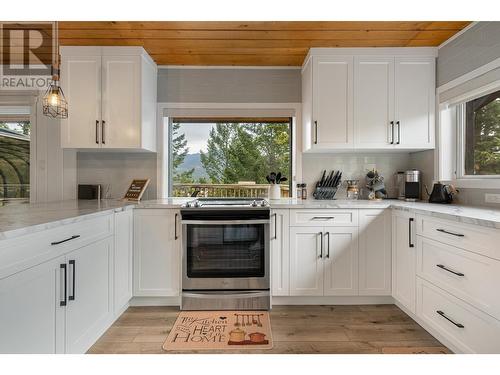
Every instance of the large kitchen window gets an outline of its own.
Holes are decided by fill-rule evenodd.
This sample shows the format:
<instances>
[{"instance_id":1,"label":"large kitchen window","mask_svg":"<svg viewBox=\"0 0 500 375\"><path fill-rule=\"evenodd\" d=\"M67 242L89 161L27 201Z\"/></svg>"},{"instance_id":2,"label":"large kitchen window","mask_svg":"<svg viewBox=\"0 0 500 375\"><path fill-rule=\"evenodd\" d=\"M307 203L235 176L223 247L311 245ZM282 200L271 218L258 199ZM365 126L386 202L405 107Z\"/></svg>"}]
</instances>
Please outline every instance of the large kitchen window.
<instances>
[{"instance_id":1,"label":"large kitchen window","mask_svg":"<svg viewBox=\"0 0 500 375\"><path fill-rule=\"evenodd\" d=\"M460 149L462 154L459 160L462 164L459 168L462 177L473 177L477 178L482 177L500 177L500 90L499 90L466 102L459 107L461 122L461 142Z\"/></svg>"},{"instance_id":2,"label":"large kitchen window","mask_svg":"<svg viewBox=\"0 0 500 375\"><path fill-rule=\"evenodd\" d=\"M30 142L31 126L29 116L29 107L4 107L0 106L0 202L15 200L28 200L30 191Z\"/></svg>"},{"instance_id":3,"label":"large kitchen window","mask_svg":"<svg viewBox=\"0 0 500 375\"><path fill-rule=\"evenodd\" d=\"M170 118L169 126L170 162L169 172L170 184L169 196L187 197L191 196L206 197L268 197L270 184L265 177L271 172L280 172L289 180L281 185L282 197L290 196L291 166L291 118Z\"/></svg>"}]
</instances>

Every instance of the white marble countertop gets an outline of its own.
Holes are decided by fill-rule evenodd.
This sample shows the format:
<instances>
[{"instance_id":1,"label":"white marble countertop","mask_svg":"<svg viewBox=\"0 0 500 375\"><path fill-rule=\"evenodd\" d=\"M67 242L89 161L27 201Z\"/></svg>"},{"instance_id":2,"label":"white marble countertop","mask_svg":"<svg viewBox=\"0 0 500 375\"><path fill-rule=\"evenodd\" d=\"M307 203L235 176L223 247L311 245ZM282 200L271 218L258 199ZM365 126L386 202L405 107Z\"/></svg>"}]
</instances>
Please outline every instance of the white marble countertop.
<instances>
[{"instance_id":1,"label":"white marble countertop","mask_svg":"<svg viewBox=\"0 0 500 375\"><path fill-rule=\"evenodd\" d=\"M29 233L35 232L78 221L83 217L89 215L98 215L104 212L117 211L124 209L130 209L134 207L135 203L112 199L108 200L72 200L44 203L37 203L33 204L25 203L9 203L0 207L0 239L10 238Z\"/></svg>"},{"instance_id":2,"label":"white marble countertop","mask_svg":"<svg viewBox=\"0 0 500 375\"><path fill-rule=\"evenodd\" d=\"M155 209L160 208L180 208L183 203L194 198L169 198L165 199L144 201L137 204L120 200L72 200L49 203L29 204L10 204L0 207L0 239L9 238L82 220L83 216L100 214L104 212L135 208ZM414 212L461 222L496 228L500 228L500 210L486 207L471 207L459 205L432 204L424 202L407 202L396 200L387 200L377 201L359 200L355 201L341 200L320 201L316 200L299 200L286 198L277 200L270 200L271 208L337 209L364 209L391 208L401 210L410 210Z\"/></svg>"}]
</instances>

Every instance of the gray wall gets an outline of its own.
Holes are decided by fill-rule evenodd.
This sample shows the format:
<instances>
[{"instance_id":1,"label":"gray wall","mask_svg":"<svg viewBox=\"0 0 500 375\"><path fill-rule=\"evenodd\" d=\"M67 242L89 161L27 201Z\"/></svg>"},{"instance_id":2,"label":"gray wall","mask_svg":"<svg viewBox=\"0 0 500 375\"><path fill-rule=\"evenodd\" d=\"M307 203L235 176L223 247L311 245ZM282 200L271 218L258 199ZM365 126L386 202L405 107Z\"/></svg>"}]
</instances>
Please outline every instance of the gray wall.
<instances>
[{"instance_id":1,"label":"gray wall","mask_svg":"<svg viewBox=\"0 0 500 375\"><path fill-rule=\"evenodd\" d=\"M480 22L475 25L453 40L439 49L437 65L437 85L440 86L500 57L500 22L497 21L493 22Z\"/></svg>"},{"instance_id":2,"label":"gray wall","mask_svg":"<svg viewBox=\"0 0 500 375\"><path fill-rule=\"evenodd\" d=\"M301 74L300 69L282 69L212 68L198 69L160 68L158 72L158 102L186 102L209 103L276 103L301 102Z\"/></svg>"}]
</instances>

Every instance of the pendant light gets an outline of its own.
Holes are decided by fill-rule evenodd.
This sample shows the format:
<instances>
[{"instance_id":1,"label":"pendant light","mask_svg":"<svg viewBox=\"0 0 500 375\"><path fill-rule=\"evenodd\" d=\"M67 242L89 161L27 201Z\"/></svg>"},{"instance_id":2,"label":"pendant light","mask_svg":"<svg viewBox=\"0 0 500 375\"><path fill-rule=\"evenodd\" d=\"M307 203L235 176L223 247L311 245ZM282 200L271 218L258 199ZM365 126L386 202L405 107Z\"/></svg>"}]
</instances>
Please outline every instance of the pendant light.
<instances>
[{"instance_id":1,"label":"pendant light","mask_svg":"<svg viewBox=\"0 0 500 375\"><path fill-rule=\"evenodd\" d=\"M43 110L43 114L52 118L65 119L68 117L68 104L62 89L59 85L60 71L60 58L59 49L58 26L57 21L55 24L55 51L53 54L53 59L51 71L52 75L52 79L44 95L42 103Z\"/></svg>"}]
</instances>

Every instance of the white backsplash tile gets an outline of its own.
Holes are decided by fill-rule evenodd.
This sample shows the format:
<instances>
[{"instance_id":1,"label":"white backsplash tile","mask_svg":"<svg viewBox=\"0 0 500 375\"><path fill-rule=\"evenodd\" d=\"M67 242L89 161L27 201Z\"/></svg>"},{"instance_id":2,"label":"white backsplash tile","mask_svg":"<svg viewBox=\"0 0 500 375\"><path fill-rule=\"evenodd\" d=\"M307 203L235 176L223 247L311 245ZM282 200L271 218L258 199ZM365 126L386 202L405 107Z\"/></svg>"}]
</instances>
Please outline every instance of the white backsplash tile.
<instances>
[{"instance_id":1,"label":"white backsplash tile","mask_svg":"<svg viewBox=\"0 0 500 375\"><path fill-rule=\"evenodd\" d=\"M411 168L411 163L409 153L374 153L370 154L366 153L345 153L341 154L302 154L303 182L307 183L309 196L312 197L312 193L317 180L320 179L323 170L338 170L342 171L342 180L353 179L360 179L359 185L362 190L363 195L367 195L365 176L368 171L375 168L384 179L389 197L395 197L397 193L395 187L395 183L394 174L398 171L404 171ZM346 194L346 188L344 182L335 198L345 198Z\"/></svg>"}]
</instances>

